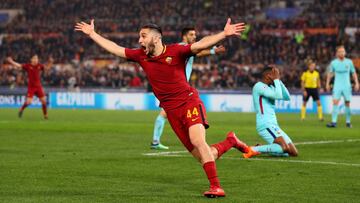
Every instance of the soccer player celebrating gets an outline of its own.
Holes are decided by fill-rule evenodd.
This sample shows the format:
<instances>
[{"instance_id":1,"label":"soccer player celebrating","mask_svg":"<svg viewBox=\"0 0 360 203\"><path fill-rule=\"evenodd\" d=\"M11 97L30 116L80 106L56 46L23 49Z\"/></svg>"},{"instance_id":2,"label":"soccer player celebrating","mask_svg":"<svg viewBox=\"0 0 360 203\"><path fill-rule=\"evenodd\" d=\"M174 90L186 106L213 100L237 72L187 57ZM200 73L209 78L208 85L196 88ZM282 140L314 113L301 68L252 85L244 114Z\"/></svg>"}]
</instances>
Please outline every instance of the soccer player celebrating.
<instances>
[{"instance_id":1,"label":"soccer player celebrating","mask_svg":"<svg viewBox=\"0 0 360 203\"><path fill-rule=\"evenodd\" d=\"M205 37L199 41L192 44L181 45L179 44L165 45L162 41L162 31L160 27L154 24L147 24L140 29L139 36L139 43L142 48L134 49L124 48L96 33L94 29L94 20L89 24L83 22L75 24L75 30L80 31L86 34L98 44L109 52L119 56L139 63L144 70L156 96L160 100L160 105L165 111L172 128L178 137L187 149L194 157L200 161L207 176L210 183L210 189L203 194L207 197L221 197L225 196L225 191L221 188L217 173L215 160L232 147L234 147L243 152L247 152L248 148L247 145L240 141L233 132L228 133L226 139L222 142L209 146L206 141L205 130L209 126L206 120L206 112L203 104L196 89L192 88L186 80L185 71L186 61L189 57L213 46L217 43L226 38L232 36L239 36L245 28L244 23L231 24L231 19L229 18L225 26L223 31L217 34Z\"/></svg>"},{"instance_id":2,"label":"soccer player celebrating","mask_svg":"<svg viewBox=\"0 0 360 203\"><path fill-rule=\"evenodd\" d=\"M337 58L331 61L329 68L330 68L327 76L326 85L326 90L330 92L330 82L333 76L335 76L333 87L333 102L332 119L331 123L327 123L327 127L331 128L335 128L337 124L337 120L339 108L339 102L342 96L344 97L345 103L346 126L350 128L352 127L351 122L351 117L350 104L352 93L352 89L350 76L351 74L355 83L354 88L355 92L359 90L359 83L357 74L354 67L353 62L349 59L345 57L346 52L344 46L338 46L336 50L336 54Z\"/></svg>"},{"instance_id":3,"label":"soccer player celebrating","mask_svg":"<svg viewBox=\"0 0 360 203\"><path fill-rule=\"evenodd\" d=\"M304 72L303 73L301 77L301 87L303 91L303 104L301 110L301 120L305 120L306 114L306 104L310 97L312 97L314 101L316 101L317 104L318 118L320 121L323 121L323 114L319 96L319 89L321 88L320 75L315 69L316 65L316 63L311 60L310 59L307 63L308 67L308 70Z\"/></svg>"},{"instance_id":4,"label":"soccer player celebrating","mask_svg":"<svg viewBox=\"0 0 360 203\"><path fill-rule=\"evenodd\" d=\"M297 150L291 139L289 137L279 126L277 120L275 112L275 100L290 100L290 95L287 89L284 84L280 81L280 77L279 70L275 67L270 66L266 66L262 72L262 81L256 83L253 89L253 103L255 108L256 114L256 128L258 133L267 143L266 145L262 145L249 147L248 153L244 153L243 156L245 158L250 158L257 155L264 153L269 154L275 156L297 156L298 154Z\"/></svg>"},{"instance_id":5,"label":"soccer player celebrating","mask_svg":"<svg viewBox=\"0 0 360 203\"><path fill-rule=\"evenodd\" d=\"M7 61L15 67L19 69L21 68L27 72L28 78L28 83L27 98L25 102L18 112L18 117L21 118L23 114L24 109L32 103L33 97L35 95L39 98L42 104L42 108L44 119L48 119L47 108L46 97L45 93L41 84L41 77L40 75L41 71L44 71L44 68L48 68L51 67L52 60L50 60L48 64L45 66L44 65L39 63L39 58L37 54L33 55L30 60L30 63L22 64L15 62L11 57L7 57Z\"/></svg>"},{"instance_id":6,"label":"soccer player celebrating","mask_svg":"<svg viewBox=\"0 0 360 203\"><path fill-rule=\"evenodd\" d=\"M162 135L165 124L167 117L166 113L163 108L161 110L155 121L154 129L153 134L153 140L150 147L152 149L159 149L161 150L168 149L168 147L161 144L160 139ZM183 28L181 35L182 35L182 41L179 45L193 44L196 40L196 33L195 28L191 27L185 27L187 28ZM214 47L211 49L202 50L202 51L196 54L196 57L208 56L211 55L220 54L225 52L225 48L222 46L218 46L220 47ZM194 58L194 56L192 56L187 59L186 66L186 78L189 82L191 74Z\"/></svg>"}]
</instances>

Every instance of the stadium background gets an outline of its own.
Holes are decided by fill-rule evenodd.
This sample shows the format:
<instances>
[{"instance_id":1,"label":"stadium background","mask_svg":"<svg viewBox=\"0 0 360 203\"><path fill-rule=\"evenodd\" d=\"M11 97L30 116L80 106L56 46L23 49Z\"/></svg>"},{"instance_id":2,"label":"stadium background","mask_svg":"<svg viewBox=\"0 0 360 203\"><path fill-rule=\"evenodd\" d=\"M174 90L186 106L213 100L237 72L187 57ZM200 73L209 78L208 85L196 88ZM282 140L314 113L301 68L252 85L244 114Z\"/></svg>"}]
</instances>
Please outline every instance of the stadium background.
<instances>
[{"instance_id":1,"label":"stadium background","mask_svg":"<svg viewBox=\"0 0 360 203\"><path fill-rule=\"evenodd\" d=\"M96 22L96 29L107 37L126 47L137 47L138 27L147 22L156 22L164 29L165 43L175 43L180 41L180 30L186 26L195 26L198 32L198 39L205 35L221 30L227 17L232 17L234 21L245 21L248 25L248 29L240 39L232 38L221 43L227 48L227 54L196 59L190 83L204 93L221 93L217 100L206 99L206 105L210 111L223 108L228 103L228 94L244 94L249 93L253 84L257 81L260 71L264 64L275 64L282 69L282 80L294 95L293 103L285 104L286 108L277 105L280 109L298 112L302 103L299 94L301 72L306 69L305 62L309 57L317 62L324 88L326 70L329 63L335 55L335 46L341 44L345 45L348 57L352 59L357 69L360 69L359 40L360 36L358 10L360 5L355 1L329 1L325 0L283 1L258 0L245 2L228 0L220 1L202 0L184 1L152 1L148 0L122 1L102 0L100 8L95 1L29 1L21 0L9 1L5 0L0 3L0 48L0 82L1 90L0 107L19 107L18 101L24 101L20 95L24 94L26 85L26 75L20 70L15 70L3 60L10 55L18 61L26 63L32 53L38 53L43 64L51 57L54 61L53 67L42 74L42 82L49 94L49 106L53 108L60 107L57 92L96 92L96 99L104 92L142 92L141 98L147 98L148 83L142 70L138 65L117 58L100 48L88 38L73 30L74 22L94 18ZM233 111L252 111L243 104L251 101L241 96L236 96L237 102L226 109ZM68 104L73 103L73 108L84 107L80 101L83 96L71 93L67 96ZM330 113L331 107L330 97L322 96L322 101L325 113ZM353 104L354 113L360 113L359 97L355 96ZM101 105L95 105L94 108L117 109L104 101ZM122 94L118 94L118 100L126 101ZM310 102L308 106L309 111L316 110ZM142 109L153 109L152 102L149 108L145 105ZM130 105L139 100L128 101ZM204 95L203 97L214 98Z\"/></svg>"},{"instance_id":2,"label":"stadium background","mask_svg":"<svg viewBox=\"0 0 360 203\"><path fill-rule=\"evenodd\" d=\"M227 131L234 130L241 139L249 144L263 143L255 130L255 115L252 111L251 86L255 83L264 64L275 63L281 70L282 79L292 93L291 102L277 102L278 117L280 125L293 140L299 150L299 157L279 158L262 156L247 160L242 159L237 151L231 150L217 163L220 180L227 193L227 198L215 202L359 202L360 186L359 115L352 115L353 129L345 128L345 117L340 115L337 129L329 129L313 115L308 115L304 122L300 122L299 110L302 102L300 87L300 74L305 68L305 60L310 57L317 62L324 86L327 65L335 55L335 45L343 44L359 73L360 63L359 39L360 35L359 1L353 0L296 0L292 1L254 0L249 1L211 0L101 0L0 0L0 202L206 202L201 195L208 186L203 173L191 156L187 154L169 125L165 125L162 142L170 147L170 151L160 152L148 149L152 136L154 120L158 113L157 101L149 91L144 73L139 66L110 55L81 33L75 33L73 29L75 22L94 18L97 31L124 46L137 48L138 28L144 23L152 21L163 27L166 43L180 42L180 30L185 26L195 26L198 32L198 38L222 29L228 16L235 21L245 21L249 26L248 31L240 38L227 39L222 43L228 49L225 55L196 59L191 84L199 89L209 111L207 115L212 128L207 131L207 141L212 144L222 140ZM51 57L54 61L53 67L42 74L42 82L48 95L49 107L49 120L42 120L40 106L36 96L31 109L27 109L22 119L17 118L18 108L25 100L27 77L25 72L16 70L5 62L5 57L11 55L17 62L26 63L33 52L38 53L43 64ZM331 93L322 93L321 99L325 112L329 113L331 108ZM356 92L351 104L353 113L360 113L360 96ZM315 111L315 107L309 101L308 112ZM106 111L98 109L118 109L115 111ZM330 120L330 116L325 114L325 121Z\"/></svg>"}]
</instances>

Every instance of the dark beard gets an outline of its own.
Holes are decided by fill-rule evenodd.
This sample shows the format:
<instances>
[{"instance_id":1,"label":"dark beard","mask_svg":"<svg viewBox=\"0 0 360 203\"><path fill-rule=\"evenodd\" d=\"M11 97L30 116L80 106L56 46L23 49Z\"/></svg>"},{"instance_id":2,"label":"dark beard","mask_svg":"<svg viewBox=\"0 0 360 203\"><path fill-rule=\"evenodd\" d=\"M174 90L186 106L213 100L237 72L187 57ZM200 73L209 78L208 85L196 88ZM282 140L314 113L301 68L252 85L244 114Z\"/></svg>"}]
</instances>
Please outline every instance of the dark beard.
<instances>
[{"instance_id":1,"label":"dark beard","mask_svg":"<svg viewBox=\"0 0 360 203\"><path fill-rule=\"evenodd\" d=\"M148 46L148 51L149 49L148 56L153 56L154 55L155 45L153 41L151 41Z\"/></svg>"}]
</instances>

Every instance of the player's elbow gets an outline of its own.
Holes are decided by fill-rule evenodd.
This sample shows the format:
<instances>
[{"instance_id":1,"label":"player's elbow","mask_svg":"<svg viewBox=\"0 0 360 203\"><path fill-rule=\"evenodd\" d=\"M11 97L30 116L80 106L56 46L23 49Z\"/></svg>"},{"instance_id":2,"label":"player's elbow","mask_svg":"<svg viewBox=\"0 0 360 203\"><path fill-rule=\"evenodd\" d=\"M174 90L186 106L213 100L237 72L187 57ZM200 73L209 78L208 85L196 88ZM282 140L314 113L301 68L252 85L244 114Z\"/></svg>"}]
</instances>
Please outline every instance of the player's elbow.
<instances>
[{"instance_id":1,"label":"player's elbow","mask_svg":"<svg viewBox=\"0 0 360 203\"><path fill-rule=\"evenodd\" d=\"M197 54L195 55L197 56L202 54L200 52L204 49L200 48L202 47L200 46L196 43L192 45L191 47L191 51L193 54Z\"/></svg>"},{"instance_id":2,"label":"player's elbow","mask_svg":"<svg viewBox=\"0 0 360 203\"><path fill-rule=\"evenodd\" d=\"M191 49L192 53L197 54L198 54L202 51L208 49L213 45L211 44L210 44L205 40L204 40L206 38L201 39L200 41L196 42L195 43L191 45Z\"/></svg>"}]
</instances>

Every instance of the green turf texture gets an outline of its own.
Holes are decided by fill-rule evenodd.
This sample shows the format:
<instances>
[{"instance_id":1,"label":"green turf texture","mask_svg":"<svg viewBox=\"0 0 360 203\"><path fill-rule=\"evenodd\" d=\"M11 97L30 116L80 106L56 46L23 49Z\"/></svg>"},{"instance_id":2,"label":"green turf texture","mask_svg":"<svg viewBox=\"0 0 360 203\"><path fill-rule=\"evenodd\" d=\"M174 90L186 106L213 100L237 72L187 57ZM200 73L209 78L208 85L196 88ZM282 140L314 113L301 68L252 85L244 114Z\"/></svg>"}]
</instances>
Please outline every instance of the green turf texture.
<instances>
[{"instance_id":1,"label":"green turf texture","mask_svg":"<svg viewBox=\"0 0 360 203\"><path fill-rule=\"evenodd\" d=\"M344 115L340 116L337 129L327 129L324 122L318 122L315 115L308 115L307 121L301 122L298 114L279 114L278 119L281 127L295 142L356 139L354 142L345 142L322 144L298 145L299 157L293 158L272 158L263 156L259 157L266 160L241 160L241 153L233 149L225 154L223 159L217 161L218 174L227 197L210 200L202 196L202 192L208 189L208 182L200 164L184 152L181 157L157 156L143 156L144 153L159 152L150 150L154 120L158 112L152 111L106 111L84 110L49 110L49 121L42 120L41 109L26 109L22 119L17 119L17 109L0 109L0 202L37 202L177 202L360 202L360 142L356 140L360 138L360 116L353 116L353 129L345 128ZM223 140L228 130L234 130L240 139L250 144L263 143L256 133L255 126L255 115L247 113L208 113L208 119L211 126L207 133L207 140L209 144ZM185 151L167 122L161 142L170 147L170 151ZM312 161L312 163L286 162L287 160ZM327 114L326 121L331 118ZM281 162L276 160L286 160Z\"/></svg>"}]
</instances>

